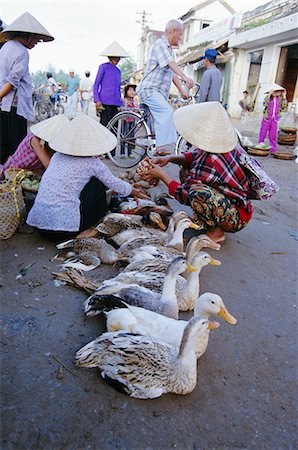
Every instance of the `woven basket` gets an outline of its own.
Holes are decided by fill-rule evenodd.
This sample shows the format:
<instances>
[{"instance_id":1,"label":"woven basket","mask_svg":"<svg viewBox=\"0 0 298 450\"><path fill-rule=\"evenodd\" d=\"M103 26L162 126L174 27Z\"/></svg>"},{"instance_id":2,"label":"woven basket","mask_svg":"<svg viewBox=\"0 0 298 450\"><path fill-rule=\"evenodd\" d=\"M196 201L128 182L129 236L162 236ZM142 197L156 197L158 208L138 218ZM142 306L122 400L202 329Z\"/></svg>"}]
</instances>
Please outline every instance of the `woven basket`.
<instances>
[{"instance_id":1,"label":"woven basket","mask_svg":"<svg viewBox=\"0 0 298 450\"><path fill-rule=\"evenodd\" d=\"M16 184L20 184L21 182L22 189L30 192L37 193L38 191L38 186L34 188L29 188L26 184L26 177L30 178L30 176L32 176L40 181L41 177L40 175L30 170L23 169L11 167L5 170L5 178L10 181L14 181L15 179Z\"/></svg>"},{"instance_id":2,"label":"woven basket","mask_svg":"<svg viewBox=\"0 0 298 450\"><path fill-rule=\"evenodd\" d=\"M0 239L8 239L14 234L21 222L22 218L25 218L26 210L21 186L16 184L16 182L12 181L4 181L0 183Z\"/></svg>"}]
</instances>

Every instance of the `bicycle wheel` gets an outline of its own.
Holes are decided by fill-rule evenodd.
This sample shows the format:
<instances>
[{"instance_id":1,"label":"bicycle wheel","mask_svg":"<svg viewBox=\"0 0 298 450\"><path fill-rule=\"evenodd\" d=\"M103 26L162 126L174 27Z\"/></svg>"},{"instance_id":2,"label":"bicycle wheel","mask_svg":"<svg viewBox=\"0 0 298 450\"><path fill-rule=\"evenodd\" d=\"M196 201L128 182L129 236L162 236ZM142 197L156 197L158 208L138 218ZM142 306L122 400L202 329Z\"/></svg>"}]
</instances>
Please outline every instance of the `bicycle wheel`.
<instances>
[{"instance_id":1,"label":"bicycle wheel","mask_svg":"<svg viewBox=\"0 0 298 450\"><path fill-rule=\"evenodd\" d=\"M34 106L34 111L35 117L37 121L41 121L46 119L51 116L51 107L49 103L42 101L37 101Z\"/></svg>"},{"instance_id":2,"label":"bicycle wheel","mask_svg":"<svg viewBox=\"0 0 298 450\"><path fill-rule=\"evenodd\" d=\"M54 114L56 115L65 113L64 112L64 106L61 104L57 104L54 110Z\"/></svg>"},{"instance_id":3,"label":"bicycle wheel","mask_svg":"<svg viewBox=\"0 0 298 450\"><path fill-rule=\"evenodd\" d=\"M107 125L107 128L117 137L117 144L115 148L107 154L108 157L116 166L124 168L129 168L134 166L140 162L145 155L149 146L151 145L152 141L149 127L147 125L140 115L134 112L124 111L114 116Z\"/></svg>"},{"instance_id":4,"label":"bicycle wheel","mask_svg":"<svg viewBox=\"0 0 298 450\"><path fill-rule=\"evenodd\" d=\"M186 141L181 135L176 142L175 151L175 155L179 156L180 155L187 152L192 151L195 147L191 144Z\"/></svg>"}]
</instances>

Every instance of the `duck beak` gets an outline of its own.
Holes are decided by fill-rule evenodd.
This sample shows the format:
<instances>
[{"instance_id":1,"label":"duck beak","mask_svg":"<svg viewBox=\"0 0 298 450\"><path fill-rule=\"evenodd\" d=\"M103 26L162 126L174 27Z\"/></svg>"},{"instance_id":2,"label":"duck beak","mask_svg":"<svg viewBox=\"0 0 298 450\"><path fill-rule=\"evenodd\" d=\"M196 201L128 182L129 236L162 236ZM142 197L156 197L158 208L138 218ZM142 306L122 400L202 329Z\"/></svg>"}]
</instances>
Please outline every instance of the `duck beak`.
<instances>
[{"instance_id":1,"label":"duck beak","mask_svg":"<svg viewBox=\"0 0 298 450\"><path fill-rule=\"evenodd\" d=\"M227 310L225 307L222 307L218 315L222 318L227 322L230 324L235 325L237 323L237 319L232 316Z\"/></svg>"},{"instance_id":2,"label":"duck beak","mask_svg":"<svg viewBox=\"0 0 298 450\"><path fill-rule=\"evenodd\" d=\"M199 226L193 222L190 222L189 227L190 228L197 230L199 229Z\"/></svg>"},{"instance_id":3,"label":"duck beak","mask_svg":"<svg viewBox=\"0 0 298 450\"><path fill-rule=\"evenodd\" d=\"M161 221L158 221L157 223L160 229L162 229L164 231L168 230L167 229L166 225Z\"/></svg>"},{"instance_id":4,"label":"duck beak","mask_svg":"<svg viewBox=\"0 0 298 450\"><path fill-rule=\"evenodd\" d=\"M218 322L214 321L209 321L208 325L208 329L211 330L217 329L220 325Z\"/></svg>"},{"instance_id":5,"label":"duck beak","mask_svg":"<svg viewBox=\"0 0 298 450\"><path fill-rule=\"evenodd\" d=\"M186 271L191 272L196 272L197 270L198 269L194 266L190 265L188 265Z\"/></svg>"},{"instance_id":6,"label":"duck beak","mask_svg":"<svg viewBox=\"0 0 298 450\"><path fill-rule=\"evenodd\" d=\"M221 262L219 260L211 259L209 263L211 265L213 265L217 266L221 265Z\"/></svg>"}]
</instances>

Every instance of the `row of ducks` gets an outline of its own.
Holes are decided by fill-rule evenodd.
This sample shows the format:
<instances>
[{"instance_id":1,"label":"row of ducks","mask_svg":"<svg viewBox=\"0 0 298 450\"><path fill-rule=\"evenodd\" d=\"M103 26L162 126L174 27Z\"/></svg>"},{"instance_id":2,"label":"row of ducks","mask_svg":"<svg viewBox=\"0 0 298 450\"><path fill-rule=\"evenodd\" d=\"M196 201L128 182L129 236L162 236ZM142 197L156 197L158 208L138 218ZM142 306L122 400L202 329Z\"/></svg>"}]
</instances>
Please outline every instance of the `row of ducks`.
<instances>
[{"instance_id":1,"label":"row of ducks","mask_svg":"<svg viewBox=\"0 0 298 450\"><path fill-rule=\"evenodd\" d=\"M58 249L71 248L70 258L63 264L66 268L90 270L102 263L114 264L119 262L129 264L117 276L109 280L105 280L85 302L85 312L87 316L105 313L108 331L79 350L76 355L76 365L84 367L98 367L103 378L115 388L133 397L144 399L158 397L165 393L187 394L195 388L197 380L197 360L205 352L208 345L210 330L219 327L218 322L209 321L209 316L218 315L231 324L236 324L236 320L227 310L221 297L213 293L200 294L199 276L203 267L209 264L217 266L221 263L202 250L205 246L215 250L220 250L220 244L214 242L205 235L196 236L190 239L184 252L183 233L187 228L198 228L185 213L181 211L172 215L166 231L161 231L151 228L145 228L141 217L119 214L108 214L98 227L99 237L68 241L58 245ZM179 311L195 310L193 316L189 321L179 320Z\"/></svg>"}]
</instances>

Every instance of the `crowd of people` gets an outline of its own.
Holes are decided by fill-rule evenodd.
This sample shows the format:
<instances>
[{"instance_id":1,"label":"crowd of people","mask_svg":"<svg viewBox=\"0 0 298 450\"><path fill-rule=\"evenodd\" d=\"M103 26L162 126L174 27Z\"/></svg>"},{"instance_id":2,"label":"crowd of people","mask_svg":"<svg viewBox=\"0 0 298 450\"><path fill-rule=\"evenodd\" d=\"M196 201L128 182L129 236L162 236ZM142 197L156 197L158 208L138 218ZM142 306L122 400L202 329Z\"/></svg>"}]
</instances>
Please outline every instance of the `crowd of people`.
<instances>
[{"instance_id":1,"label":"crowd of people","mask_svg":"<svg viewBox=\"0 0 298 450\"><path fill-rule=\"evenodd\" d=\"M57 241L76 236L96 223L107 213L106 192L108 188L124 196L147 197L141 191L114 176L99 157L114 149L117 138L105 127L121 106L132 108L139 107L136 96L149 108L154 120L156 139L156 157L152 162L152 168L142 177L146 180L161 179L168 187L170 192L179 202L190 205L200 230L219 243L225 239L224 232L236 232L246 226L252 216L253 210L249 198L249 181L241 164L236 133L226 112L220 102L221 74L215 64L218 53L215 49L208 49L202 57L205 69L202 79L198 104L182 108L174 113L168 101L172 81L183 98L189 98L182 81L189 90L195 82L183 72L175 61L173 50L180 42L183 32L181 21L171 20L166 25L164 35L151 46L145 73L139 85L129 84L124 88L124 99L121 95L121 71L117 66L121 58L128 57L127 52L115 41L101 53L109 59L106 63L100 65L94 83L90 80L90 71L85 71L85 77L81 82L74 69L70 69L66 84L68 94L66 115L57 116L34 125L27 132L27 121L33 121L31 82L28 66L28 51L41 41L46 42L53 40L53 36L29 13L25 13L4 29L3 34L7 41L0 51L1 147L2 173L11 166L33 170L43 175L37 197L27 219L28 224L35 227L44 237ZM287 106L285 89L275 84L266 96L264 115L259 141L263 142L268 132L272 151L276 148L277 121L281 110ZM173 156L171 149L177 138L177 132L197 149L180 156ZM171 179L162 168L169 163L177 164L182 167L180 183ZM92 97L100 117L100 123L87 115ZM55 96L58 86L51 73L47 74L51 96ZM85 114L77 115L78 101ZM128 157L134 156L128 150Z\"/></svg>"}]
</instances>

